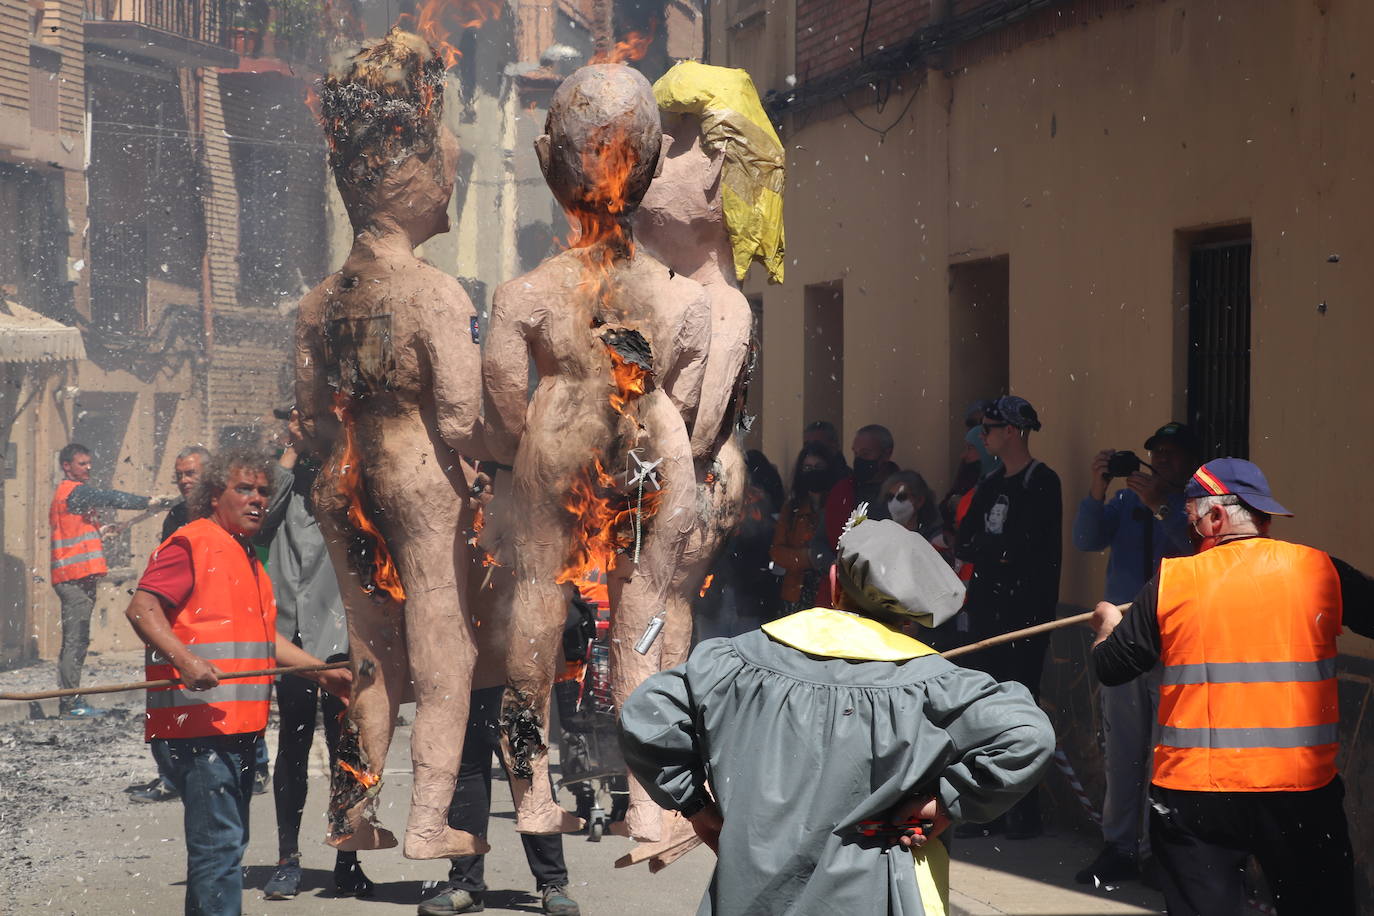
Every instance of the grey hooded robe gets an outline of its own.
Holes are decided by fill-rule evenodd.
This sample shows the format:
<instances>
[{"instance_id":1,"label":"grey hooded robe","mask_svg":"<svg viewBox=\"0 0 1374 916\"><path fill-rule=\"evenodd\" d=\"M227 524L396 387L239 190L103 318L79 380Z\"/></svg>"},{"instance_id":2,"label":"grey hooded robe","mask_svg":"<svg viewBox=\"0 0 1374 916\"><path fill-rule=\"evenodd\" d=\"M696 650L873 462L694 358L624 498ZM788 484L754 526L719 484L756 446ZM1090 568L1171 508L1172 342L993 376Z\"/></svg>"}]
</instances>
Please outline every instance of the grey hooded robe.
<instances>
[{"instance_id":1,"label":"grey hooded robe","mask_svg":"<svg viewBox=\"0 0 1374 916\"><path fill-rule=\"evenodd\" d=\"M626 762L657 803L666 808L682 809L709 785L724 818L718 865L697 915L786 914L790 916L924 916L909 851L862 844L848 839L859 820L878 818L913 795L936 792L955 821L988 822L1038 784L1056 741L1049 720L1019 683L1000 683L931 654L901 663L815 658L755 630L733 639L712 639L698 646L684 665L649 677L622 706L621 739Z\"/></svg>"}]
</instances>

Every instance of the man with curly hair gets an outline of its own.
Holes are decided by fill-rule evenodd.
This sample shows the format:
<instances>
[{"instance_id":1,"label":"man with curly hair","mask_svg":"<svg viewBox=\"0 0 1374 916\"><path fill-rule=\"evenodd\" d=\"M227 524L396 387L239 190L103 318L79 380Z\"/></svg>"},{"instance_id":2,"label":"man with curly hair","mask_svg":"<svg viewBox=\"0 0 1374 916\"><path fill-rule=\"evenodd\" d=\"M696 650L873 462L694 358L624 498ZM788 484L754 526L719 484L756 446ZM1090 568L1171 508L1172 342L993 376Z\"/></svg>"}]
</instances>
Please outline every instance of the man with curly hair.
<instances>
[{"instance_id":1,"label":"man with curly hair","mask_svg":"<svg viewBox=\"0 0 1374 916\"><path fill-rule=\"evenodd\" d=\"M253 549L252 539L261 528L272 489L267 457L242 449L215 455L187 501L192 519L163 543L153 555L125 614L147 646L147 679L180 678L180 685L148 691L145 734L170 763L170 777L184 803L187 857L186 914L233 916L242 910L241 860L248 841L249 805L253 789L255 745L267 725L272 679L266 676L225 678L230 673L267 669L277 665L318 665L319 660L276 633L276 610L270 582ZM352 676L345 670L329 670L306 675L330 692L346 698Z\"/></svg>"}]
</instances>

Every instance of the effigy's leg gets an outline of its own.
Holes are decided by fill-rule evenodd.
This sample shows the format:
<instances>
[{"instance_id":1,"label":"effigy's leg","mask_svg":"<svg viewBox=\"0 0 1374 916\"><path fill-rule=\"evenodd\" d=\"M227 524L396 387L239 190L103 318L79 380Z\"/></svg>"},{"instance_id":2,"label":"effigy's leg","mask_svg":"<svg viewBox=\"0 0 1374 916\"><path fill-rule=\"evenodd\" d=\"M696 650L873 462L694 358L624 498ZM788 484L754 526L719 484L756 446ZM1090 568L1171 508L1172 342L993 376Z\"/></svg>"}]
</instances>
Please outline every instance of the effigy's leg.
<instances>
[{"instance_id":1,"label":"effigy's leg","mask_svg":"<svg viewBox=\"0 0 1374 916\"><path fill-rule=\"evenodd\" d=\"M455 787L466 730L476 650L471 624L466 609L466 547L464 531L456 530L410 539L397 547L397 560L407 589L406 612L407 641L416 707L411 743L413 787L404 851L407 858L428 859L485 854L490 848L480 837L448 827L447 816Z\"/></svg>"},{"instance_id":2,"label":"effigy's leg","mask_svg":"<svg viewBox=\"0 0 1374 916\"><path fill-rule=\"evenodd\" d=\"M401 606L388 600L376 600L364 592L349 565L343 534L324 512L318 516L335 569L342 572L340 586L348 622L353 679L350 702L345 714L336 761L332 768L326 843L344 851L391 848L398 844L394 834L376 821L376 803L382 787L382 775L400 703L404 701L410 673L406 657L404 620Z\"/></svg>"},{"instance_id":3,"label":"effigy's leg","mask_svg":"<svg viewBox=\"0 0 1374 916\"><path fill-rule=\"evenodd\" d=\"M618 588L615 576L610 590L612 609L610 658L613 694L617 710L644 679L685 658L691 635L690 608L671 600L673 580L679 578L697 514L695 474L685 430L679 415L665 395L645 400L641 417L646 441L657 458L662 492L655 513L645 524L639 561L624 564L628 579ZM630 801L624 822L611 825L612 832L642 841L658 841L662 834L662 812L632 775L628 776ZM638 645L654 627L656 617L663 621L662 631L647 646Z\"/></svg>"}]
</instances>

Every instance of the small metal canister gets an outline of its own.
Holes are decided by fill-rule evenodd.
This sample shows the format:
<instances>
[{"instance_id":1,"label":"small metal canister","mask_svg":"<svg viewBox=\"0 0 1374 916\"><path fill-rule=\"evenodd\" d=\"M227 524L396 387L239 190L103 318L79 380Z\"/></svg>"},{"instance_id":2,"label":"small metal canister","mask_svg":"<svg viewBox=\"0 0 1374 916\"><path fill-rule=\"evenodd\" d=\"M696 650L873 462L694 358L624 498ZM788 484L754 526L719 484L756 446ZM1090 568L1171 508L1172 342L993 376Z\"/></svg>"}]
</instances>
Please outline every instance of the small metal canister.
<instances>
[{"instance_id":1,"label":"small metal canister","mask_svg":"<svg viewBox=\"0 0 1374 916\"><path fill-rule=\"evenodd\" d=\"M647 624L644 632L634 646L634 651L642 655L646 655L662 631L665 625L664 611L660 611Z\"/></svg>"}]
</instances>

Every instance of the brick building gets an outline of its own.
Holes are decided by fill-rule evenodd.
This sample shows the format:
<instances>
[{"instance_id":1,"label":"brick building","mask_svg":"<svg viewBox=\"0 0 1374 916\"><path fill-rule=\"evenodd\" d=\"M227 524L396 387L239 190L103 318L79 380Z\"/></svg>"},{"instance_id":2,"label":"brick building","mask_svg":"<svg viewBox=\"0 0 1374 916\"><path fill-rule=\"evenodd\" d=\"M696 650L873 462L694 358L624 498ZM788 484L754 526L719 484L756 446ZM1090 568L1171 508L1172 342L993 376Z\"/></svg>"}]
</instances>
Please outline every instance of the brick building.
<instances>
[{"instance_id":1,"label":"brick building","mask_svg":"<svg viewBox=\"0 0 1374 916\"><path fill-rule=\"evenodd\" d=\"M304 287L318 281L329 259L323 150L304 102L306 82L292 70L299 62L264 55L292 53L290 42L253 42L229 0L43 0L0 0L0 210L0 284L15 303L81 331L85 358L44 363L28 375L31 393L8 421L4 527L5 606L0 606L0 665L57 651L56 599L47 583L47 506L60 474L55 454L66 441L80 441L96 450L95 482L141 493L169 493L172 458L183 446L257 434L255 422L280 402L288 388L285 366L294 303ZM139 571L156 538L158 522L152 519L105 543L113 571L101 589L93 629L95 649L133 644L122 618L123 583ZM6 362L6 340L0 335L0 362Z\"/></svg>"}]
</instances>

